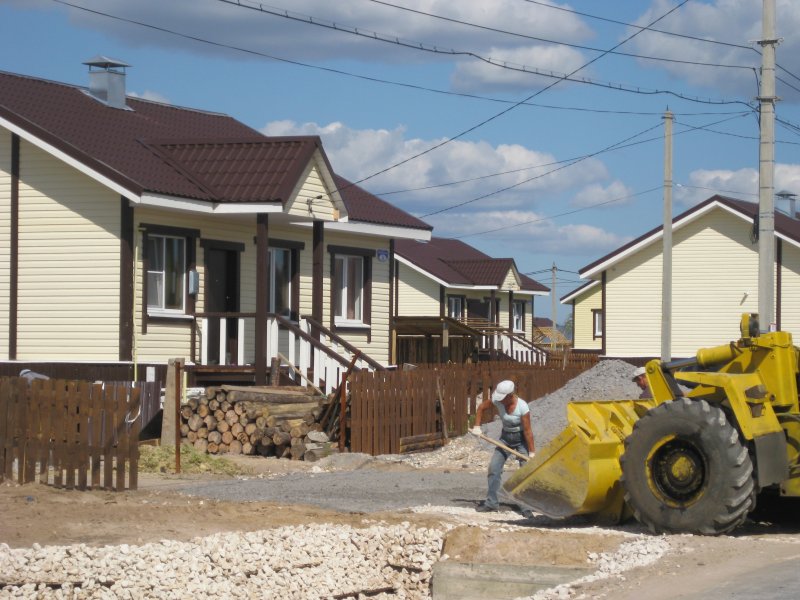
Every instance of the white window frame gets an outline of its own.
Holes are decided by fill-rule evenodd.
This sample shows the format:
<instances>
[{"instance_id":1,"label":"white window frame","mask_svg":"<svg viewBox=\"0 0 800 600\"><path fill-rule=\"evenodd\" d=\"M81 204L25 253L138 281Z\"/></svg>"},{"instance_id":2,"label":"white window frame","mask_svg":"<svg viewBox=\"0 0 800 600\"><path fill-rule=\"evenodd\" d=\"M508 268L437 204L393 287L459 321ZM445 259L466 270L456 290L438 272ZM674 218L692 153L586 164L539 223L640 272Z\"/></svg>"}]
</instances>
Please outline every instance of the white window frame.
<instances>
[{"instance_id":1,"label":"white window frame","mask_svg":"<svg viewBox=\"0 0 800 600\"><path fill-rule=\"evenodd\" d=\"M335 254L334 260L335 269L338 269L341 274L341 289L335 289L339 282L334 278L332 294L338 294L338 300L337 307L339 314L334 314L334 321L337 326L368 326L364 321L365 268L364 257L356 255L340 254ZM350 263L356 260L360 265L360 279L356 297L356 303L353 307L358 316L354 318L350 319L346 317L348 306L348 288L347 283L350 278Z\"/></svg>"},{"instance_id":2,"label":"white window frame","mask_svg":"<svg viewBox=\"0 0 800 600\"><path fill-rule=\"evenodd\" d=\"M148 280L147 289L147 314L153 316L165 316L186 315L187 292L186 288L187 266L187 255L188 247L186 238L181 236L152 233L148 235L148 247L152 239L162 239L161 250L161 264L164 265L164 270L153 270L153 257L148 254L148 268L146 276ZM165 307L166 297L166 284L167 278L165 254L166 250L166 240L177 240L182 246L183 264L180 268L179 283L181 291L181 307L171 308ZM162 279L160 305L151 305L149 296L153 291L153 286L150 280L151 275L157 275L160 274Z\"/></svg>"},{"instance_id":3,"label":"white window frame","mask_svg":"<svg viewBox=\"0 0 800 600\"><path fill-rule=\"evenodd\" d=\"M291 305L292 299L292 252L290 249L274 247L276 248L269 248L269 261L270 295L268 307L268 312L275 313L275 309L277 296L276 271L277 263L274 258L277 253L285 253L288 264L289 277L287 279L286 293L287 297L287 305L286 312L280 316L290 318L292 309Z\"/></svg>"},{"instance_id":4,"label":"white window frame","mask_svg":"<svg viewBox=\"0 0 800 600\"><path fill-rule=\"evenodd\" d=\"M593 310L592 313L593 325L592 329L593 333L593 338L595 339L603 337L603 310Z\"/></svg>"},{"instance_id":5,"label":"white window frame","mask_svg":"<svg viewBox=\"0 0 800 600\"><path fill-rule=\"evenodd\" d=\"M522 300L514 300L512 303L513 332L525 333L525 324L524 322L526 301Z\"/></svg>"},{"instance_id":6,"label":"white window frame","mask_svg":"<svg viewBox=\"0 0 800 600\"><path fill-rule=\"evenodd\" d=\"M450 295L452 296L448 296L448 317L458 320L463 320L465 299L461 296L454 296ZM454 311L454 307L458 309Z\"/></svg>"}]
</instances>

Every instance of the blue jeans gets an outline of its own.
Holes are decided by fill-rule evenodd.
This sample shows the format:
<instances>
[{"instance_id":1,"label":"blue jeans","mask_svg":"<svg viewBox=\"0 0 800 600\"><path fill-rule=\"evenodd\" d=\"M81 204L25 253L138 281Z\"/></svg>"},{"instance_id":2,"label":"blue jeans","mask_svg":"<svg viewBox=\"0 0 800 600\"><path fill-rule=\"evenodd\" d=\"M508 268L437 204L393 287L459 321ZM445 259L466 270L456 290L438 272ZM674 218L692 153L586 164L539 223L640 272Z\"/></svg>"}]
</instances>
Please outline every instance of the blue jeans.
<instances>
[{"instance_id":1,"label":"blue jeans","mask_svg":"<svg viewBox=\"0 0 800 600\"><path fill-rule=\"evenodd\" d=\"M484 504L489 507L495 509L499 508L498 492L502 482L502 475L506 461L512 454L496 446L489 464L488 475L488 489L487 498ZM510 448L527 456L529 453L521 432L509 432L503 431L500 441ZM525 462L518 458L520 465Z\"/></svg>"}]
</instances>

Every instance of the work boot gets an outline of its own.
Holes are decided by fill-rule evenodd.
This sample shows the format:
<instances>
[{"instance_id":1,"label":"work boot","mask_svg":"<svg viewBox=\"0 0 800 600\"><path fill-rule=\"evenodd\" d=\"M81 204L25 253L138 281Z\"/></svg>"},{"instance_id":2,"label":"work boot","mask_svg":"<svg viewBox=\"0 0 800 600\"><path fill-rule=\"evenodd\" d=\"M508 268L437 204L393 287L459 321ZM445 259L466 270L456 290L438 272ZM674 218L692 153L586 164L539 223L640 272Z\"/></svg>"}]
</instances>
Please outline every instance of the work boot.
<instances>
[{"instance_id":1,"label":"work boot","mask_svg":"<svg viewBox=\"0 0 800 600\"><path fill-rule=\"evenodd\" d=\"M499 508L489 506L485 504L481 504L476 508L476 512L497 512Z\"/></svg>"}]
</instances>

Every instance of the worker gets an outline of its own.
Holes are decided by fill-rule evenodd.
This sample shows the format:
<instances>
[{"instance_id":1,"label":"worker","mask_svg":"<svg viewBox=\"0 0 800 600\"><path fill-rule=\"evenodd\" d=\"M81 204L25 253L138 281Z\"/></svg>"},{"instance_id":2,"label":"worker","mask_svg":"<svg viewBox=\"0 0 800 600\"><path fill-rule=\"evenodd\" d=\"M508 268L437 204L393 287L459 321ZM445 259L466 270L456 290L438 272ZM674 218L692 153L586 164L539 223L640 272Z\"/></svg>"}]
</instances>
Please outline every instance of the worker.
<instances>
[{"instance_id":1,"label":"worker","mask_svg":"<svg viewBox=\"0 0 800 600\"><path fill-rule=\"evenodd\" d=\"M646 374L646 370L645 367L638 367L634 372L632 379L642 391L638 399L645 399L652 398L652 393L650 389Z\"/></svg>"},{"instance_id":2,"label":"worker","mask_svg":"<svg viewBox=\"0 0 800 600\"><path fill-rule=\"evenodd\" d=\"M471 431L474 435L482 435L481 424L483 411L494 405L498 410L502 423L502 432L499 440L508 447L524 455L530 455L535 451L531 425L530 410L527 402L516 395L514 383L508 379L498 383L490 397L483 401L477 409L475 424ZM498 495L505 463L511 454L500 447L496 447L491 458L488 471L488 490L486 500L476 508L477 512L488 512L497 511L499 507ZM518 459L522 465L524 460Z\"/></svg>"}]
</instances>

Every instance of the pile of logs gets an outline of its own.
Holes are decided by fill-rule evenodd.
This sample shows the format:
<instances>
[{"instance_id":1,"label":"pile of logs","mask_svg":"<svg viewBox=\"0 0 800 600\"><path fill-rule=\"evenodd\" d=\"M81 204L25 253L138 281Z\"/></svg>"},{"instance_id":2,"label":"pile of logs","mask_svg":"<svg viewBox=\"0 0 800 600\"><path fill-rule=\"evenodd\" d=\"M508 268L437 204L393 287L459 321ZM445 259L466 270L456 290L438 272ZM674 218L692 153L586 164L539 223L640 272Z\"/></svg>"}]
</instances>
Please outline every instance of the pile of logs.
<instances>
[{"instance_id":1,"label":"pile of logs","mask_svg":"<svg viewBox=\"0 0 800 600\"><path fill-rule=\"evenodd\" d=\"M181 407L181 435L183 443L192 445L199 451L211 454L236 454L272 456L297 460L316 460L337 450L337 444L331 442L320 422L328 407L329 400L296 387L257 387L221 386L207 388L204 393L190 397Z\"/></svg>"}]
</instances>

